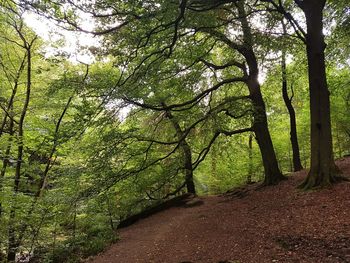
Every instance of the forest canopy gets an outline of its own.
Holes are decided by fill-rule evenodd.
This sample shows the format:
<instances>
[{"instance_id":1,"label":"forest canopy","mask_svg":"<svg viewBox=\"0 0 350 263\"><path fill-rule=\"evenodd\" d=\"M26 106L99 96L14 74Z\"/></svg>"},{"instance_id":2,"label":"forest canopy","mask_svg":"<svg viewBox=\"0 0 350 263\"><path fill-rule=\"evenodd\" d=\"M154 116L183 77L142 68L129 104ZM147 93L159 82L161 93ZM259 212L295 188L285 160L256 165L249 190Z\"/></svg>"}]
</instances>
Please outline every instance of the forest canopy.
<instances>
[{"instance_id":1,"label":"forest canopy","mask_svg":"<svg viewBox=\"0 0 350 263\"><path fill-rule=\"evenodd\" d=\"M308 168L309 172L300 188L305 190L328 186L343 178L334 160L350 153L350 8L347 1L301 0L251 0L110 1L106 0L82 1L1 0L0 5L0 256L0 261L14 262L19 253L35 254L43 262L66 262L70 255L85 257L98 252L115 239L114 231L122 220L147 208L183 193L206 195L221 193L241 185L260 181L262 186L274 185L288 178L290 172ZM88 63L73 63L62 47L65 43L45 40L38 34L38 29L25 24L29 13L53 24L58 28L101 39L96 46L81 45L79 49L94 58ZM49 46L57 46L56 52L45 52ZM94 25L86 28L86 18Z\"/></svg>"}]
</instances>

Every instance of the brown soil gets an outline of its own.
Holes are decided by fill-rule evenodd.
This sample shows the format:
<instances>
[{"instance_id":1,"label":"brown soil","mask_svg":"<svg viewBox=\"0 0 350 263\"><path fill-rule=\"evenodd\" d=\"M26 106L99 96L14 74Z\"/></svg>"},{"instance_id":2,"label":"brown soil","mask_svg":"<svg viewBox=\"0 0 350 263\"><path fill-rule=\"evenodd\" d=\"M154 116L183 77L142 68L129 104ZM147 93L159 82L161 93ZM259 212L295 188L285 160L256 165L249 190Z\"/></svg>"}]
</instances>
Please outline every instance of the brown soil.
<instances>
[{"instance_id":1,"label":"brown soil","mask_svg":"<svg viewBox=\"0 0 350 263\"><path fill-rule=\"evenodd\" d=\"M198 197L189 199L185 205L172 207L153 215L119 231L120 240L102 253L86 262L93 263L108 263L165 262L169 263L190 262L233 262L238 263L291 262L320 263L337 262L350 262L350 182L340 183L331 188L318 191L304 192L296 189L307 173L303 171L294 174L289 179L276 186L255 190L256 186L251 186L220 196ZM350 177L350 157L337 161L345 176Z\"/></svg>"}]
</instances>

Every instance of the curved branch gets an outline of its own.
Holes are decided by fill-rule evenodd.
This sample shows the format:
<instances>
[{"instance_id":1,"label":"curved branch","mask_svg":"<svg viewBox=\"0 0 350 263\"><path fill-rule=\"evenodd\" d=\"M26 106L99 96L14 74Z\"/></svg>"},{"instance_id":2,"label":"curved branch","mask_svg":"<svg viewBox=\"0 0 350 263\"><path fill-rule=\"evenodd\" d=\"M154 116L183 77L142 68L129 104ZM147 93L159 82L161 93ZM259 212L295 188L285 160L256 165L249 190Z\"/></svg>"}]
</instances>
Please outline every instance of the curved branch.
<instances>
[{"instance_id":1,"label":"curved branch","mask_svg":"<svg viewBox=\"0 0 350 263\"><path fill-rule=\"evenodd\" d=\"M236 78L232 78L226 79L218 83L212 87L208 89L207 89L196 96L192 99L182 103L168 105L166 106L156 106L149 104L130 99L125 96L122 99L127 102L134 105L144 108L153 110L157 111L172 110L177 108L181 108L188 105L192 104L196 104L207 95L212 92L218 89L222 86L226 84L237 82L245 82L247 81L246 77L234 77Z\"/></svg>"}]
</instances>

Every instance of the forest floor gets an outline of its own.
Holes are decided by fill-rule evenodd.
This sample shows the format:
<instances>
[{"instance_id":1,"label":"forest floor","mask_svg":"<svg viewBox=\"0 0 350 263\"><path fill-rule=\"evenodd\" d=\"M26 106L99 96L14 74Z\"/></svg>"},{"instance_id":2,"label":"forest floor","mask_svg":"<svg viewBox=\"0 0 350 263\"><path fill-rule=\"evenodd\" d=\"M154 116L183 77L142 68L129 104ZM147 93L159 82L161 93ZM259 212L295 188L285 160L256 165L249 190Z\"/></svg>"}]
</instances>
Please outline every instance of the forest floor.
<instances>
[{"instance_id":1,"label":"forest floor","mask_svg":"<svg viewBox=\"0 0 350 263\"><path fill-rule=\"evenodd\" d=\"M317 191L304 192L296 189L306 175L306 170L293 174L285 181L276 186L266 187L258 189L254 184L223 195L215 196L189 198L186 203L163 210L128 227L118 230L120 240L95 257L88 259L88 263L116 263L157 262L161 263L208 262L214 263L223 262L245 263L286 262L324 263L333 262L350 262L350 182L344 182L337 184L333 187ZM336 161L346 177L350 178L350 157Z\"/></svg>"}]
</instances>

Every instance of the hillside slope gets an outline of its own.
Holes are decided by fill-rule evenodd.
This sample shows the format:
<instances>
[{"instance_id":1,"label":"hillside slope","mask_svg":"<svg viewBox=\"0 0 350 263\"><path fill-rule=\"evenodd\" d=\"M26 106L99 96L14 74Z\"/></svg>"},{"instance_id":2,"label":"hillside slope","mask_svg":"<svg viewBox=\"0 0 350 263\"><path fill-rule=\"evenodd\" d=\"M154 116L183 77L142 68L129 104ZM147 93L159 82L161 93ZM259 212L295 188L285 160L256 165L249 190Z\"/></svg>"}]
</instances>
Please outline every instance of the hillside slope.
<instances>
[{"instance_id":1,"label":"hillside slope","mask_svg":"<svg viewBox=\"0 0 350 263\"><path fill-rule=\"evenodd\" d=\"M304 192L297 190L296 186L305 178L306 172L302 171L294 174L286 181L277 186L263 188L257 191L251 188L237 192L220 196L203 197L191 199L184 205L173 207L153 215L119 231L120 241L110 247L103 253L86 261L90 263L106 263L167 262L171 263L188 262L239 262L243 263L286 262L303 262L307 263L322 262L350 262L350 183L346 182L338 184L331 188L320 191ZM337 162L346 177L350 177L350 158L344 158Z\"/></svg>"}]
</instances>

